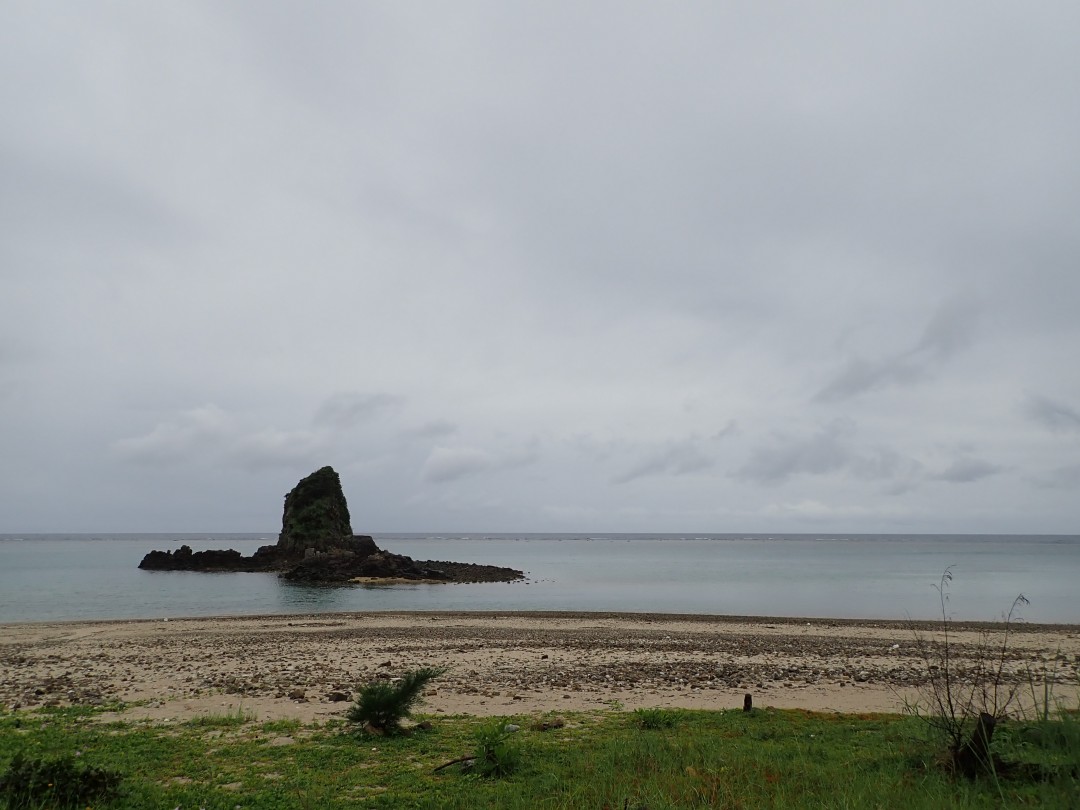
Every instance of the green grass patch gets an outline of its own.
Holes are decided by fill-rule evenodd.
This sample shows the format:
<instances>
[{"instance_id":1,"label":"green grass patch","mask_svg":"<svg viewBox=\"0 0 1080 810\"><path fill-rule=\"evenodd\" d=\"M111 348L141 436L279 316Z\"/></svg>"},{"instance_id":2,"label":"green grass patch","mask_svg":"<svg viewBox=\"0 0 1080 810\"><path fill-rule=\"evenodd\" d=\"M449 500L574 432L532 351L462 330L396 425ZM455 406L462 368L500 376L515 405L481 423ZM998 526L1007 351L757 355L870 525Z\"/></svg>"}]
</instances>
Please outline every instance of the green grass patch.
<instances>
[{"instance_id":1,"label":"green grass patch","mask_svg":"<svg viewBox=\"0 0 1080 810\"><path fill-rule=\"evenodd\" d=\"M917 718L888 715L838 715L772 710L710 712L678 711L676 725L643 729L636 714L606 712L559 715L562 724L541 725L532 717L485 718L430 716L431 729L392 737L358 736L344 720L317 726L285 721L259 723L234 719L164 724L101 722L85 709L0 715L0 774L22 753L24 759L74 758L82 766L123 774L119 796L94 808L202 807L208 810L320 808L514 808L663 810L667 808L973 808L1009 806L1072 807L1080 790L1080 722L1074 714L1026 723L1004 722L993 742L1001 756L1024 765L1014 773L974 780L955 778L939 766L940 743ZM487 746L512 745L512 766L488 779L454 765L435 772L436 767L476 752ZM508 722L521 727L510 735L494 734ZM208 735L206 729L229 728L228 734Z\"/></svg>"},{"instance_id":2,"label":"green grass patch","mask_svg":"<svg viewBox=\"0 0 1080 810\"><path fill-rule=\"evenodd\" d=\"M208 729L218 729L233 728L244 725L255 720L255 713L239 708L223 713L212 713L198 716L188 721L188 725L198 728Z\"/></svg>"},{"instance_id":3,"label":"green grass patch","mask_svg":"<svg viewBox=\"0 0 1080 810\"><path fill-rule=\"evenodd\" d=\"M291 719L285 719L262 723L260 728L264 733L278 735L288 735L296 732L303 728L303 724L300 721Z\"/></svg>"},{"instance_id":4,"label":"green grass patch","mask_svg":"<svg viewBox=\"0 0 1080 810\"><path fill-rule=\"evenodd\" d=\"M681 715L681 711L661 708L642 708L634 711L634 719L640 728L648 730L667 729L674 728L679 722Z\"/></svg>"}]
</instances>

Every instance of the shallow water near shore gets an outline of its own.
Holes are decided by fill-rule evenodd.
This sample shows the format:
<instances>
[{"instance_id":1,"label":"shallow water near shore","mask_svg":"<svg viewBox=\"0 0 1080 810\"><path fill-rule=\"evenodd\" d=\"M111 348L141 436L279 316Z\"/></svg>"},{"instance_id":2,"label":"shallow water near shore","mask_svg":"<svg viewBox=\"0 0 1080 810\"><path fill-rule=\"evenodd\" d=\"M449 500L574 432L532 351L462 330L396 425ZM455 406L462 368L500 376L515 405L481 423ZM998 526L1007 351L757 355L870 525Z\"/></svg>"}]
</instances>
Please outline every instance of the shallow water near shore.
<instances>
[{"instance_id":1,"label":"shallow water near shore","mask_svg":"<svg viewBox=\"0 0 1080 810\"><path fill-rule=\"evenodd\" d=\"M1019 614L1029 622L1079 624L1080 536L840 535L489 535L385 534L374 537L382 548L423 560L448 560L508 566L526 571L525 582L466 585L406 585L327 588L290 584L271 574L148 572L136 568L143 555L153 549L176 549L184 542L194 549L234 548L246 554L277 539L273 534L150 534L142 535L0 535L0 622L371 611L579 611L902 619L935 619L942 614L935 587L947 566L954 573L947 610L957 620L988 621L1000 619L1021 592L1031 601Z\"/></svg>"}]
</instances>

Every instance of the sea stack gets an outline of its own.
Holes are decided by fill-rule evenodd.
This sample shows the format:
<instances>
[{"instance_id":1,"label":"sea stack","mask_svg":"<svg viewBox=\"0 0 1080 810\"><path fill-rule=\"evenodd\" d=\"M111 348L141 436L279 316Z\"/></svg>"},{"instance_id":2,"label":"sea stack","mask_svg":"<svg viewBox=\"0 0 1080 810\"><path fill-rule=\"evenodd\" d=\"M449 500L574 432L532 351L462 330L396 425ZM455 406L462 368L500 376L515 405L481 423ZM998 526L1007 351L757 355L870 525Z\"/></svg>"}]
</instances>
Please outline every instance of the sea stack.
<instances>
[{"instance_id":1,"label":"sea stack","mask_svg":"<svg viewBox=\"0 0 1080 810\"><path fill-rule=\"evenodd\" d=\"M278 553L286 557L301 557L310 549L320 552L332 551L346 547L353 534L350 521L350 515L338 473L331 466L325 466L302 479L285 497L282 527L277 544Z\"/></svg>"},{"instance_id":2,"label":"sea stack","mask_svg":"<svg viewBox=\"0 0 1080 810\"><path fill-rule=\"evenodd\" d=\"M343 585L360 582L509 582L524 578L523 572L503 567L440 561L415 561L410 557L381 550L369 535L353 535L349 511L338 474L331 466L325 466L302 479L285 497L281 531L276 544L261 547L249 558L234 550L218 550L195 552L185 544L175 551L150 551L138 566L144 570L222 572L277 572L286 580L303 583Z\"/></svg>"}]
</instances>

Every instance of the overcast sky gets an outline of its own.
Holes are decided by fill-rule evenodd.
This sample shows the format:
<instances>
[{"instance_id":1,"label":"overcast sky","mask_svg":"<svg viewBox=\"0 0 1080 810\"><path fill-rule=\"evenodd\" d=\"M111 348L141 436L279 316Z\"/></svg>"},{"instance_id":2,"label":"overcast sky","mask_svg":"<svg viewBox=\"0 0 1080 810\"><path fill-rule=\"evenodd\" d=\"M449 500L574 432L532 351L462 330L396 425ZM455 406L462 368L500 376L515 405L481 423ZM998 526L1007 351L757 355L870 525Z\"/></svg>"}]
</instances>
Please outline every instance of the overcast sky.
<instances>
[{"instance_id":1,"label":"overcast sky","mask_svg":"<svg viewBox=\"0 0 1080 810\"><path fill-rule=\"evenodd\" d=\"M0 10L0 532L277 531L284 494L305 474L330 463L341 473L356 531L945 532L1080 532L1080 157L1080 4L1069 2L786 3L478 2L5 2Z\"/></svg>"}]
</instances>

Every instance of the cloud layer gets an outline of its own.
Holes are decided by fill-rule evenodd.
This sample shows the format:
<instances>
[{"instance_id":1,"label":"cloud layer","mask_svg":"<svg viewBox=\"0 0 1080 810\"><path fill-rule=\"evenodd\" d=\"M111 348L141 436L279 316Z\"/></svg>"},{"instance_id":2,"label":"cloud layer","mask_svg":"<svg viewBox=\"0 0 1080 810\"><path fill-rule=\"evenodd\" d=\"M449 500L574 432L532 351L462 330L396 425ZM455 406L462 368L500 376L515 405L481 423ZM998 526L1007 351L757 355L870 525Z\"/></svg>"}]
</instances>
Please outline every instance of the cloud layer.
<instances>
[{"instance_id":1,"label":"cloud layer","mask_svg":"<svg viewBox=\"0 0 1080 810\"><path fill-rule=\"evenodd\" d=\"M6 106L0 133L0 531L273 530L282 496L299 477L327 463L341 470L358 531L917 531L1076 532L1080 414L1079 230L1080 116L1074 97L1080 8L1070 4L981 7L918 2L887 8L694 5L465 2L420 12L397 3L307 6L195 3L10 4L0 11L0 79Z\"/></svg>"}]
</instances>

